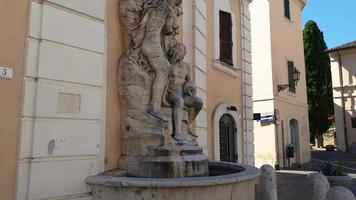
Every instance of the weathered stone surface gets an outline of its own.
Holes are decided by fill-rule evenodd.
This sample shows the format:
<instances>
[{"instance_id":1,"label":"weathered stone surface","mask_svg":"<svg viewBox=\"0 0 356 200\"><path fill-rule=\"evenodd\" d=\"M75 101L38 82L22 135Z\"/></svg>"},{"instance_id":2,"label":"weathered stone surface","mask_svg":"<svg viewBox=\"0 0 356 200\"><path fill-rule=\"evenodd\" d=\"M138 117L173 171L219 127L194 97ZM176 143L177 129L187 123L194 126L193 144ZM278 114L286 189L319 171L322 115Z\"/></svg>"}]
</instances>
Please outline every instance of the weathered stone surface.
<instances>
[{"instance_id":1,"label":"weathered stone surface","mask_svg":"<svg viewBox=\"0 0 356 200\"><path fill-rule=\"evenodd\" d=\"M344 187L338 186L330 189L327 194L326 200L354 200L356 199L353 193L348 189Z\"/></svg>"},{"instance_id":2,"label":"weathered stone surface","mask_svg":"<svg viewBox=\"0 0 356 200\"><path fill-rule=\"evenodd\" d=\"M120 100L123 110L122 115L123 131L123 154L120 159L119 168L124 171L120 173L108 173L88 178L87 183L91 185L94 200L115 200L119 199L140 200L173 200L177 199L192 200L200 199L209 200L255 200L255 195L254 191L256 179L259 175L258 169L253 167L228 163L209 163L201 148L197 147L197 136L192 130L192 124L203 106L202 101L197 95L197 88L191 77L191 67L183 61L186 51L185 46L176 40L179 30L179 22L178 18L182 13L182 0L120 0L120 19L123 25L125 52L121 57L119 65L119 80Z\"/></svg>"},{"instance_id":3,"label":"weathered stone surface","mask_svg":"<svg viewBox=\"0 0 356 200\"><path fill-rule=\"evenodd\" d=\"M210 170L215 176L198 177L188 178L167 178L163 179L155 178L144 178L122 177L118 177L111 174L92 177L87 178L87 182L92 185L93 200L115 200L119 199L140 200L182 200L180 199L189 200L203 199L206 200L255 200L255 182L259 175L259 172L257 168L248 166L226 163L210 163Z\"/></svg>"},{"instance_id":4,"label":"weathered stone surface","mask_svg":"<svg viewBox=\"0 0 356 200\"><path fill-rule=\"evenodd\" d=\"M202 148L189 146L173 146L169 147L151 147L149 155L144 161L148 175L147 177L166 178L196 177L209 175L208 162L208 157L203 154Z\"/></svg>"},{"instance_id":5,"label":"weathered stone surface","mask_svg":"<svg viewBox=\"0 0 356 200\"><path fill-rule=\"evenodd\" d=\"M202 155L174 157L175 161L169 164L163 160L167 158L159 158L149 154L149 147L172 146L197 146L197 137L193 131L192 126L193 122L203 106L202 101L197 95L197 88L191 77L191 66L182 61L186 54L186 47L175 39L179 32L179 17L182 13L182 0L121 0L119 9L120 17L123 26L124 42L126 50L121 57L119 65L119 78L120 98L123 109L123 121L124 125L123 134L123 154L124 158L120 159L120 167L127 171L131 176L172 177L178 174L164 174L156 173L158 169L170 169L165 173L174 173L179 172L179 177L183 175L191 176L207 174L207 161ZM154 163L155 172L149 173L146 166L143 162L145 155L150 164ZM194 173L185 170L181 168L194 168ZM198 173L198 169L203 170Z\"/></svg>"},{"instance_id":6,"label":"weathered stone surface","mask_svg":"<svg viewBox=\"0 0 356 200\"><path fill-rule=\"evenodd\" d=\"M300 171L292 171L288 170L286 171L278 171L276 172L277 178L277 187L278 199L283 200L283 199L298 200L311 200L312 198L312 185L308 180L306 176L312 172Z\"/></svg>"},{"instance_id":7,"label":"weathered stone surface","mask_svg":"<svg viewBox=\"0 0 356 200\"><path fill-rule=\"evenodd\" d=\"M140 133L130 133L132 134L127 134L123 136L123 155L130 156L140 155L141 156L147 155L149 152L149 147L154 146L162 146L164 143L164 136L159 134L149 133L144 134Z\"/></svg>"},{"instance_id":8,"label":"weathered stone surface","mask_svg":"<svg viewBox=\"0 0 356 200\"><path fill-rule=\"evenodd\" d=\"M273 167L269 165L264 165L259 169L261 170L260 185L260 199L263 200L277 200L277 190L276 179L276 175L275 171Z\"/></svg>"},{"instance_id":9,"label":"weathered stone surface","mask_svg":"<svg viewBox=\"0 0 356 200\"><path fill-rule=\"evenodd\" d=\"M327 178L330 184L330 187L340 186L345 187L351 189L352 185L352 177L348 175L344 176L327 176Z\"/></svg>"},{"instance_id":10,"label":"weathered stone surface","mask_svg":"<svg viewBox=\"0 0 356 200\"><path fill-rule=\"evenodd\" d=\"M312 185L313 189L313 195L312 200L325 200L326 198L327 193L330 187L329 183L326 177L323 175L319 173L311 173L313 174L309 174L307 177L309 181Z\"/></svg>"}]
</instances>

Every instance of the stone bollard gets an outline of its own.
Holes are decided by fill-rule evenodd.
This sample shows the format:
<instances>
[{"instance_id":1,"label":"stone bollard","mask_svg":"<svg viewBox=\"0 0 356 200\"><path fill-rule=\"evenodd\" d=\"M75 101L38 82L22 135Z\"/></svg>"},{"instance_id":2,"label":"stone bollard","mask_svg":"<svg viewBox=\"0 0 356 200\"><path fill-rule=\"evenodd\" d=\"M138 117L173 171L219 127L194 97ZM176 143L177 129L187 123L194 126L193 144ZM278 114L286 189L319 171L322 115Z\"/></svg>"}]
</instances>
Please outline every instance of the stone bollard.
<instances>
[{"instance_id":1,"label":"stone bollard","mask_svg":"<svg viewBox=\"0 0 356 200\"><path fill-rule=\"evenodd\" d=\"M325 200L326 198L327 193L330 188L329 182L325 176L319 173L312 173L314 174L309 174L307 177L308 179L311 183L313 188L311 189L313 190L312 195L312 200Z\"/></svg>"},{"instance_id":2,"label":"stone bollard","mask_svg":"<svg viewBox=\"0 0 356 200\"><path fill-rule=\"evenodd\" d=\"M338 186L332 188L328 191L326 200L356 200L356 199L353 193L348 189L344 187Z\"/></svg>"},{"instance_id":3,"label":"stone bollard","mask_svg":"<svg viewBox=\"0 0 356 200\"><path fill-rule=\"evenodd\" d=\"M276 179L276 175L275 171L273 167L269 165L264 165L259 169L261 170L260 185L260 199L263 200L277 200L277 190Z\"/></svg>"}]
</instances>

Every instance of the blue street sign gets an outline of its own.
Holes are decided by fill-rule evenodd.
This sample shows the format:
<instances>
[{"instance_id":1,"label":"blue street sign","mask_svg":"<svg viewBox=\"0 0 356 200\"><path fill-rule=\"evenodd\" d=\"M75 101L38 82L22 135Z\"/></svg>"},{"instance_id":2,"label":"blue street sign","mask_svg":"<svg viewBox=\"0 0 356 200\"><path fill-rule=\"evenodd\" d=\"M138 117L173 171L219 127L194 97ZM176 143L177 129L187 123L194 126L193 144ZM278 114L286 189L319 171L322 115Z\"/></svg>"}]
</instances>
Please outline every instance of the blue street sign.
<instances>
[{"instance_id":1,"label":"blue street sign","mask_svg":"<svg viewBox=\"0 0 356 200\"><path fill-rule=\"evenodd\" d=\"M264 122L273 122L274 120L274 115L268 115L266 116L261 116L261 119L259 121L263 123Z\"/></svg>"}]
</instances>

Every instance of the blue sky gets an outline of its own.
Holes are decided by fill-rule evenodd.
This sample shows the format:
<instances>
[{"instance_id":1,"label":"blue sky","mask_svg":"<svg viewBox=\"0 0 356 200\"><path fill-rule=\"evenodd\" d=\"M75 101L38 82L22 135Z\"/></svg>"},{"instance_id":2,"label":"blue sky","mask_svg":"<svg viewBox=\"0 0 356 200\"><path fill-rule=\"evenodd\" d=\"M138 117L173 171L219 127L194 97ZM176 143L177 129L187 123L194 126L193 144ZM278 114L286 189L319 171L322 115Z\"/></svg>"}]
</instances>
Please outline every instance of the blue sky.
<instances>
[{"instance_id":1,"label":"blue sky","mask_svg":"<svg viewBox=\"0 0 356 200\"><path fill-rule=\"evenodd\" d=\"M356 40L356 0L308 0L307 4L303 11L303 28L305 23L309 20L313 20L317 23L319 27L324 33L325 40L329 49L341 44Z\"/></svg>"}]
</instances>

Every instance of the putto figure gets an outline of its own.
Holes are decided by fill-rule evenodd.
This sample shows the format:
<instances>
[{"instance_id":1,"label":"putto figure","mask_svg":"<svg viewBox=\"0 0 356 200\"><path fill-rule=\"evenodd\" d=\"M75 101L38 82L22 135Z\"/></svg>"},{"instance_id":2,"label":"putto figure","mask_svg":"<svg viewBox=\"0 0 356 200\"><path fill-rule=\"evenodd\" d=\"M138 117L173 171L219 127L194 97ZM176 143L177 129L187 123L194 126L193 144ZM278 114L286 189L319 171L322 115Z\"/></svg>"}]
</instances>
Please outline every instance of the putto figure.
<instances>
[{"instance_id":1,"label":"putto figure","mask_svg":"<svg viewBox=\"0 0 356 200\"><path fill-rule=\"evenodd\" d=\"M148 135L153 134L172 136L178 144L195 145L196 136L192 130L192 123L201 109L203 104L201 99L196 96L197 89L195 85L191 80L191 68L188 64L183 62L186 52L185 46L177 42L176 37L179 31L179 23L178 19L182 14L182 0L120 0L120 20L125 26L124 32L126 36L124 42L127 47L127 52L120 58L120 93L123 97L124 119L126 125L125 134L129 135L138 132ZM172 126L168 125L171 120Z\"/></svg>"},{"instance_id":2,"label":"putto figure","mask_svg":"<svg viewBox=\"0 0 356 200\"><path fill-rule=\"evenodd\" d=\"M138 26L134 28L132 36L133 47L132 49L135 54L137 49L140 49L148 62L155 75L152 85L152 93L148 113L161 120L168 121L165 116L161 112L161 106L163 93L168 77L168 61L165 55L165 48L169 47L169 39L175 36L178 32L178 18L181 14L180 6L183 0L151 0L144 2L143 7L142 19Z\"/></svg>"},{"instance_id":3,"label":"putto figure","mask_svg":"<svg viewBox=\"0 0 356 200\"><path fill-rule=\"evenodd\" d=\"M184 142L185 137L182 131L182 123L184 111L185 106L188 110L189 119L188 122L188 129L190 134L196 137L193 132L191 126L193 121L196 117L202 108L203 104L202 100L196 96L197 89L195 84L191 80L191 67L187 63L183 62L183 60L186 54L186 47L182 44L178 44L172 47L171 47L168 53L169 60L173 67L172 72L170 76L168 88L166 98L168 103L173 106L173 136L176 140L180 142Z\"/></svg>"},{"instance_id":4,"label":"putto figure","mask_svg":"<svg viewBox=\"0 0 356 200\"><path fill-rule=\"evenodd\" d=\"M120 59L119 68L119 89L122 118L122 153L119 164L120 169L127 170L128 174L135 177L176 177L208 175L208 158L202 154L202 149L198 147L197 138L192 129L193 122L204 104L197 96L197 88L191 77L191 67L183 61L187 52L185 46L177 41L176 37L179 30L179 18L182 14L182 0L120 0L120 21L124 25L121 30L123 34L122 40L125 50ZM197 159L191 172L184 172L180 170L187 166L181 159L188 159L191 164L190 158ZM169 151L169 157L175 154L177 159L173 159L163 166L161 162L156 162ZM181 156L175 152L180 152L185 155L189 153L189 156ZM162 173L168 167L170 172Z\"/></svg>"}]
</instances>

